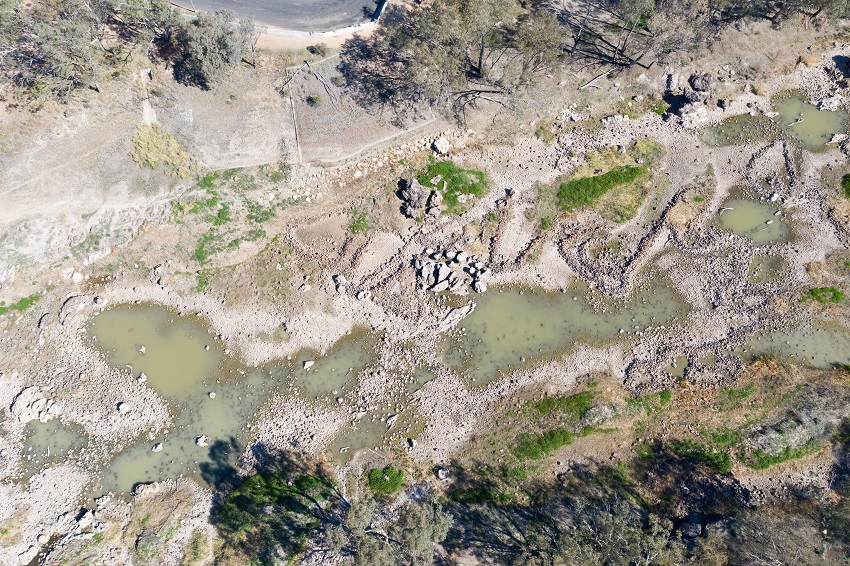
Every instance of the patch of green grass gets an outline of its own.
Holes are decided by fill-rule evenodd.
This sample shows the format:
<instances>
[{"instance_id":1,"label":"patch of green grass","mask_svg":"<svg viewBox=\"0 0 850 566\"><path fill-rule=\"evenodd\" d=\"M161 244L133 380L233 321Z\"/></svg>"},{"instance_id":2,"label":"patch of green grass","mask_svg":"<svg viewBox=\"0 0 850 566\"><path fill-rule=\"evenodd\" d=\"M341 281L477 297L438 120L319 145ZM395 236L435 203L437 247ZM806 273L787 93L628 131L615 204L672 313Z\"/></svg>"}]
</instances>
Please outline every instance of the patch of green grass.
<instances>
[{"instance_id":1,"label":"patch of green grass","mask_svg":"<svg viewBox=\"0 0 850 566\"><path fill-rule=\"evenodd\" d=\"M457 503L470 504L490 504L503 505L510 502L510 497L506 494L495 492L494 490L484 487L473 487L471 488L460 488L452 490L447 494L449 499Z\"/></svg>"},{"instance_id":2,"label":"patch of green grass","mask_svg":"<svg viewBox=\"0 0 850 566\"><path fill-rule=\"evenodd\" d=\"M519 480L526 480L528 477L528 473L526 469L522 467L512 467L504 466L501 471L502 477L506 479Z\"/></svg>"},{"instance_id":3,"label":"patch of green grass","mask_svg":"<svg viewBox=\"0 0 850 566\"><path fill-rule=\"evenodd\" d=\"M541 218L540 223L540 227L541 231L546 231L550 229L553 224L553 221L551 217L547 216Z\"/></svg>"},{"instance_id":4,"label":"patch of green grass","mask_svg":"<svg viewBox=\"0 0 850 566\"><path fill-rule=\"evenodd\" d=\"M372 469L367 474L367 483L372 492L378 495L390 495L395 493L402 489L404 485L404 470L397 469L392 466L388 466L382 469Z\"/></svg>"},{"instance_id":5,"label":"patch of green grass","mask_svg":"<svg viewBox=\"0 0 850 566\"><path fill-rule=\"evenodd\" d=\"M208 191L211 196L207 199L194 202L188 212L191 214L198 214L204 210L213 208L218 205L221 199L219 193L213 190Z\"/></svg>"},{"instance_id":6,"label":"patch of green grass","mask_svg":"<svg viewBox=\"0 0 850 566\"><path fill-rule=\"evenodd\" d=\"M220 226L230 221L231 219L231 208L229 203L223 202L218 212L214 215L209 215L205 216L205 220L209 222L215 226Z\"/></svg>"},{"instance_id":7,"label":"patch of green grass","mask_svg":"<svg viewBox=\"0 0 850 566\"><path fill-rule=\"evenodd\" d=\"M841 182L841 186L845 197L850 199L850 174L845 174L842 178Z\"/></svg>"},{"instance_id":8,"label":"patch of green grass","mask_svg":"<svg viewBox=\"0 0 850 566\"><path fill-rule=\"evenodd\" d=\"M557 133L552 129L553 123L550 121L543 121L536 129L534 133L535 137L543 142L548 145L554 141L557 137Z\"/></svg>"},{"instance_id":9,"label":"patch of green grass","mask_svg":"<svg viewBox=\"0 0 850 566\"><path fill-rule=\"evenodd\" d=\"M478 198L484 194L487 188L486 176L483 172L461 168L455 165L453 161L436 161L432 158L425 170L417 175L417 179L423 186L439 190L443 197L442 203L447 214L461 214L467 210L466 204L461 202L461 194ZM434 183L430 182L438 176L439 180Z\"/></svg>"},{"instance_id":10,"label":"patch of green grass","mask_svg":"<svg viewBox=\"0 0 850 566\"><path fill-rule=\"evenodd\" d=\"M659 100L651 100L650 110L660 116L663 116L668 110L669 106L666 102Z\"/></svg>"},{"instance_id":11,"label":"patch of green grass","mask_svg":"<svg viewBox=\"0 0 850 566\"><path fill-rule=\"evenodd\" d=\"M565 397L549 397L533 404L534 408L542 415L549 415L555 412L563 414L569 420L577 423L592 406L595 396L594 392L586 391Z\"/></svg>"},{"instance_id":12,"label":"patch of green grass","mask_svg":"<svg viewBox=\"0 0 850 566\"><path fill-rule=\"evenodd\" d=\"M485 217L485 221L492 224L497 224L499 221L499 214L494 211L490 211Z\"/></svg>"},{"instance_id":13,"label":"patch of green grass","mask_svg":"<svg viewBox=\"0 0 850 566\"><path fill-rule=\"evenodd\" d=\"M642 409L648 414L656 414L662 412L667 405L672 401L672 393L669 388L657 393L652 393L639 397L626 399L627 404L637 408Z\"/></svg>"},{"instance_id":14,"label":"patch of green grass","mask_svg":"<svg viewBox=\"0 0 850 566\"><path fill-rule=\"evenodd\" d=\"M557 192L558 206L562 211L573 212L578 208L591 203L615 187L633 182L648 172L648 168L637 166L622 166L600 175L575 179L561 184Z\"/></svg>"},{"instance_id":15,"label":"patch of green grass","mask_svg":"<svg viewBox=\"0 0 850 566\"><path fill-rule=\"evenodd\" d=\"M800 298L801 303L807 302L813 300L823 304L834 303L838 303L842 301L844 296L843 292L833 287L823 287L819 288L813 288L803 293Z\"/></svg>"},{"instance_id":16,"label":"patch of green grass","mask_svg":"<svg viewBox=\"0 0 850 566\"><path fill-rule=\"evenodd\" d=\"M3 301L0 301L0 315L3 315L13 311L18 312L24 312L30 308L40 299L44 292L38 292L22 298L16 302L8 305Z\"/></svg>"},{"instance_id":17,"label":"patch of green grass","mask_svg":"<svg viewBox=\"0 0 850 566\"><path fill-rule=\"evenodd\" d=\"M355 209L351 212L352 221L349 226L350 232L354 234L364 233L368 231L370 228L366 212Z\"/></svg>"},{"instance_id":18,"label":"patch of green grass","mask_svg":"<svg viewBox=\"0 0 850 566\"><path fill-rule=\"evenodd\" d=\"M701 196L697 195L693 197L693 202L696 203L701 203L705 201L705 198Z\"/></svg>"},{"instance_id":19,"label":"patch of green grass","mask_svg":"<svg viewBox=\"0 0 850 566\"><path fill-rule=\"evenodd\" d=\"M535 460L540 459L561 447L571 444L573 440L573 434L569 431L563 428L557 428L540 435L526 433L519 436L516 443L511 449L516 457L522 460Z\"/></svg>"},{"instance_id":20,"label":"patch of green grass","mask_svg":"<svg viewBox=\"0 0 850 566\"><path fill-rule=\"evenodd\" d=\"M218 171L214 171L209 173L200 179L198 183L198 187L204 189L211 189L215 185L215 181L220 177L221 173Z\"/></svg>"},{"instance_id":21,"label":"patch of green grass","mask_svg":"<svg viewBox=\"0 0 850 566\"><path fill-rule=\"evenodd\" d=\"M200 293L204 291L208 288L210 281L210 275L208 271L204 270L205 271L199 271L196 275L196 285L194 290Z\"/></svg>"},{"instance_id":22,"label":"patch of green grass","mask_svg":"<svg viewBox=\"0 0 850 566\"><path fill-rule=\"evenodd\" d=\"M777 454L770 454L760 449L753 450L748 454L742 454L741 459L751 468L757 470L763 470L784 462L802 458L820 450L824 443L821 441L795 448L787 447Z\"/></svg>"},{"instance_id":23,"label":"patch of green grass","mask_svg":"<svg viewBox=\"0 0 850 566\"><path fill-rule=\"evenodd\" d=\"M217 250L213 243L216 238L216 234L212 233L203 234L198 240L193 256L198 263L203 264L207 262L211 256L215 254Z\"/></svg>"},{"instance_id":24,"label":"patch of green grass","mask_svg":"<svg viewBox=\"0 0 850 566\"><path fill-rule=\"evenodd\" d=\"M732 463L731 455L726 451L719 451L712 448L697 441L691 440L672 441L669 445L672 452L680 457L696 461L703 462L711 469L722 474L726 474L731 471Z\"/></svg>"},{"instance_id":25,"label":"patch of green grass","mask_svg":"<svg viewBox=\"0 0 850 566\"><path fill-rule=\"evenodd\" d=\"M246 199L245 204L247 212L247 220L257 224L262 224L268 221L274 217L276 213L275 206L265 207L260 204Z\"/></svg>"}]
</instances>

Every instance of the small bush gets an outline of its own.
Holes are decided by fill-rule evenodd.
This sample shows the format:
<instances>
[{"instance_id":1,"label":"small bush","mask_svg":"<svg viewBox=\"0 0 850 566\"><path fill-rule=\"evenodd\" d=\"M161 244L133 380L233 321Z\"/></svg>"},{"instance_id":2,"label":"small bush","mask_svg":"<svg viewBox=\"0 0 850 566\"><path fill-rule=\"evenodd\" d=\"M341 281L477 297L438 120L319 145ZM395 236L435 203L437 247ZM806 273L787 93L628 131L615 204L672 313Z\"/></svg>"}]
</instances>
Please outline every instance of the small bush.
<instances>
[{"instance_id":1,"label":"small bush","mask_svg":"<svg viewBox=\"0 0 850 566\"><path fill-rule=\"evenodd\" d=\"M845 174L842 178L841 182L841 186L845 197L850 199L850 174Z\"/></svg>"},{"instance_id":2,"label":"small bush","mask_svg":"<svg viewBox=\"0 0 850 566\"><path fill-rule=\"evenodd\" d=\"M527 434L523 434L518 437L517 442L512 449L513 452L518 458L526 460L531 459L540 459L561 447L571 444L573 440L573 434L569 431L563 428L556 428L541 435Z\"/></svg>"},{"instance_id":3,"label":"small bush","mask_svg":"<svg viewBox=\"0 0 850 566\"><path fill-rule=\"evenodd\" d=\"M728 452L722 451L716 451L696 441L690 440L683 440L670 443L670 447L673 453L680 457L692 460L703 462L710 468L719 473L725 474L731 472L732 462L731 456Z\"/></svg>"},{"instance_id":4,"label":"small bush","mask_svg":"<svg viewBox=\"0 0 850 566\"><path fill-rule=\"evenodd\" d=\"M370 228L366 213L356 209L352 211L352 221L349 227L350 231L355 234L367 232Z\"/></svg>"},{"instance_id":5,"label":"small bush","mask_svg":"<svg viewBox=\"0 0 850 566\"><path fill-rule=\"evenodd\" d=\"M580 207L591 203L615 187L632 182L648 172L647 168L636 166L625 166L616 168L601 175L576 179L561 184L558 190L558 205L561 210L571 212Z\"/></svg>"},{"instance_id":6,"label":"small bush","mask_svg":"<svg viewBox=\"0 0 850 566\"><path fill-rule=\"evenodd\" d=\"M814 300L822 304L833 303L838 303L842 301L844 296L843 292L833 287L824 287L820 288L814 288L809 290L802 294L800 301L802 303Z\"/></svg>"},{"instance_id":7,"label":"small bush","mask_svg":"<svg viewBox=\"0 0 850 566\"><path fill-rule=\"evenodd\" d=\"M318 94L314 94L306 97L305 101L310 107L315 107L319 106L322 100L321 96Z\"/></svg>"},{"instance_id":8,"label":"small bush","mask_svg":"<svg viewBox=\"0 0 850 566\"><path fill-rule=\"evenodd\" d=\"M461 488L453 490L448 493L448 498L456 503L469 504L507 504L510 500L509 496L505 494L499 493L485 487L473 487L471 488Z\"/></svg>"},{"instance_id":9,"label":"small bush","mask_svg":"<svg viewBox=\"0 0 850 566\"><path fill-rule=\"evenodd\" d=\"M329 49L328 45L324 43L320 43L315 45L311 45L306 48L309 53L319 57L324 57L328 55Z\"/></svg>"},{"instance_id":10,"label":"small bush","mask_svg":"<svg viewBox=\"0 0 850 566\"><path fill-rule=\"evenodd\" d=\"M377 495L390 495L399 491L404 485L404 470L397 469L392 466L388 466L382 469L372 469L367 474L367 480L369 488Z\"/></svg>"}]
</instances>

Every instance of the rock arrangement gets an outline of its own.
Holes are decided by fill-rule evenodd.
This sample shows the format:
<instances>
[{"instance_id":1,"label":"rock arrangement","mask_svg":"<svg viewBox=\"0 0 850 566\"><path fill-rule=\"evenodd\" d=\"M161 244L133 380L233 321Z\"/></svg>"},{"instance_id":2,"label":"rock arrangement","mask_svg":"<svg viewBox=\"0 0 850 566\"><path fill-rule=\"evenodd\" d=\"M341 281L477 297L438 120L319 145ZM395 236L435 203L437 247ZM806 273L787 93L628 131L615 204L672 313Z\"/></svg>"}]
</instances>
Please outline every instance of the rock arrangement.
<instances>
[{"instance_id":1,"label":"rock arrangement","mask_svg":"<svg viewBox=\"0 0 850 566\"><path fill-rule=\"evenodd\" d=\"M416 178L404 182L404 187L401 191L400 195L404 203L402 210L405 215L411 218L420 217L424 214L431 216L437 216L441 214L442 194L440 191L426 187L420 183Z\"/></svg>"},{"instance_id":2,"label":"rock arrangement","mask_svg":"<svg viewBox=\"0 0 850 566\"><path fill-rule=\"evenodd\" d=\"M22 390L15 398L10 408L12 415L16 417L22 423L27 423L33 420L39 420L43 424L62 414L61 406L53 402L53 400L45 398L37 386L32 386Z\"/></svg>"},{"instance_id":3,"label":"rock arrangement","mask_svg":"<svg viewBox=\"0 0 850 566\"><path fill-rule=\"evenodd\" d=\"M417 272L418 286L420 290L429 290L433 292L443 292L464 293L470 284L476 293L486 293L487 287L482 279L490 274L491 270L475 256L470 256L462 250L446 250L442 251L427 247L424 251L425 258L414 258L413 265Z\"/></svg>"}]
</instances>

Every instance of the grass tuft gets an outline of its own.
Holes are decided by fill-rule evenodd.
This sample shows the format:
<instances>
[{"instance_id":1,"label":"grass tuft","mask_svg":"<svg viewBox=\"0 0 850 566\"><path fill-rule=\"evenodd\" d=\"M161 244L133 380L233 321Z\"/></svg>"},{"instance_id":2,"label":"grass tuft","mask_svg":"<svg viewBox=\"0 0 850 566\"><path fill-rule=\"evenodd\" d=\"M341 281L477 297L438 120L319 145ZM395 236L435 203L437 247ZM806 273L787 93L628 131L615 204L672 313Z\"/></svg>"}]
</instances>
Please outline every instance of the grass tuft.
<instances>
[{"instance_id":1,"label":"grass tuft","mask_svg":"<svg viewBox=\"0 0 850 566\"><path fill-rule=\"evenodd\" d=\"M575 179L561 184L557 193L559 209L566 212L574 212L576 209L591 203L615 187L629 183L634 181L648 172L648 168L637 166L618 167L600 175Z\"/></svg>"},{"instance_id":2,"label":"grass tuft","mask_svg":"<svg viewBox=\"0 0 850 566\"><path fill-rule=\"evenodd\" d=\"M824 287L820 288L813 288L805 292L801 295L800 302L803 303L813 300L823 304L834 303L838 303L842 301L844 296L843 292L833 287Z\"/></svg>"},{"instance_id":3,"label":"grass tuft","mask_svg":"<svg viewBox=\"0 0 850 566\"><path fill-rule=\"evenodd\" d=\"M487 188L486 175L482 172L460 168L451 161L436 161L432 158L426 169L417 176L419 183L426 187L436 189L441 192L443 199L442 203L447 214L455 214L459 215L466 211L467 207L461 200L461 195L469 195L477 198L483 195ZM431 182L438 177L440 178L435 183Z\"/></svg>"}]
</instances>

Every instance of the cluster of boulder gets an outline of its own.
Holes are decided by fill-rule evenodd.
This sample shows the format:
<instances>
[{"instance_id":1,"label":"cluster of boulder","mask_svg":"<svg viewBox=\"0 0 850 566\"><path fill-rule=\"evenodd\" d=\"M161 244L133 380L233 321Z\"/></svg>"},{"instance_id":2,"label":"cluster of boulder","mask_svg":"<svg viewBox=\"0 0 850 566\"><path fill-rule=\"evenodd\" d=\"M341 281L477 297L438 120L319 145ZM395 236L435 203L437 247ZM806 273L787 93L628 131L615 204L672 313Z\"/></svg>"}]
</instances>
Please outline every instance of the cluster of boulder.
<instances>
[{"instance_id":1,"label":"cluster of boulder","mask_svg":"<svg viewBox=\"0 0 850 566\"><path fill-rule=\"evenodd\" d=\"M481 279L490 273L489 269L474 256L470 256L462 250L447 250L441 251L428 248L424 250L425 258L414 258L413 265L416 270L420 289L435 292L447 291L452 292L460 292L471 284L474 291L481 294L487 290L487 286Z\"/></svg>"},{"instance_id":2,"label":"cluster of boulder","mask_svg":"<svg viewBox=\"0 0 850 566\"><path fill-rule=\"evenodd\" d=\"M432 216L439 216L441 212L442 194L439 190L432 189L423 185L415 178L403 182L404 186L401 191L400 195L404 203L401 211L409 218L421 217L425 214ZM439 182L438 178L435 182Z\"/></svg>"},{"instance_id":3,"label":"cluster of boulder","mask_svg":"<svg viewBox=\"0 0 850 566\"><path fill-rule=\"evenodd\" d=\"M22 390L14 399L10 408L12 415L16 417L22 423L27 423L34 420L39 420L43 424L62 414L61 406L53 402L53 400L45 398L38 386L32 386Z\"/></svg>"}]
</instances>

